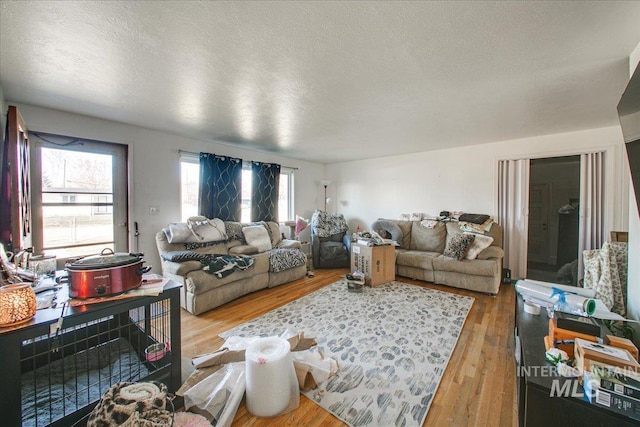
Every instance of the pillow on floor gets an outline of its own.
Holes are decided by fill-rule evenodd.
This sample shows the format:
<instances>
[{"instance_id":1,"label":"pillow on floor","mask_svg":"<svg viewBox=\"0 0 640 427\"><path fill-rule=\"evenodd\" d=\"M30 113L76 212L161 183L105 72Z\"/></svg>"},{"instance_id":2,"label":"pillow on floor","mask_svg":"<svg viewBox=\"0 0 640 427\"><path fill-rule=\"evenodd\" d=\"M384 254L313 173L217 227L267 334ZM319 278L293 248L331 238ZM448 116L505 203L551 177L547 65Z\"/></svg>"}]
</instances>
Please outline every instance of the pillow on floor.
<instances>
[{"instance_id":1,"label":"pillow on floor","mask_svg":"<svg viewBox=\"0 0 640 427\"><path fill-rule=\"evenodd\" d=\"M475 237L473 241L469 247L466 254L466 259L472 260L477 258L478 254L483 250L490 246L493 241L494 241L493 237L488 236L479 234L475 234L467 232L462 233L465 234L471 234Z\"/></svg>"},{"instance_id":2,"label":"pillow on floor","mask_svg":"<svg viewBox=\"0 0 640 427\"><path fill-rule=\"evenodd\" d=\"M272 249L271 239L267 230L264 226L260 225L250 226L243 227L242 231L247 244L252 246L257 247L259 252L264 252Z\"/></svg>"},{"instance_id":3,"label":"pillow on floor","mask_svg":"<svg viewBox=\"0 0 640 427\"><path fill-rule=\"evenodd\" d=\"M471 234L465 234L461 233L453 236L448 240L443 255L448 257L453 258L460 260L464 259L467 252L470 246L475 239L475 235Z\"/></svg>"}]
</instances>

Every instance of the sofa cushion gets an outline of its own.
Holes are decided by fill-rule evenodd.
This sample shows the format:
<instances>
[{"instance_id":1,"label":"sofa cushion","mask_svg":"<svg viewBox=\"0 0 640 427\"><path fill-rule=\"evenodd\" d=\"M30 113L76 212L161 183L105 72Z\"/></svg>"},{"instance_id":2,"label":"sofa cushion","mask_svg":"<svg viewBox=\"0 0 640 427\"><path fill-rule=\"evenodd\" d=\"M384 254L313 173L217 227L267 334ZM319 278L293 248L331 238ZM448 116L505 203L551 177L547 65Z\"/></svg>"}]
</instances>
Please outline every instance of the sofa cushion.
<instances>
[{"instance_id":1,"label":"sofa cushion","mask_svg":"<svg viewBox=\"0 0 640 427\"><path fill-rule=\"evenodd\" d=\"M474 234L474 239L467 251L465 258L471 260L476 259L476 258L480 252L491 245L494 239L490 236L485 235L481 234ZM463 234L470 234L468 231Z\"/></svg>"},{"instance_id":2,"label":"sofa cushion","mask_svg":"<svg viewBox=\"0 0 640 427\"><path fill-rule=\"evenodd\" d=\"M162 261L163 269L163 274L171 274L176 275L183 276L190 272L201 269L202 265L200 261L190 261L180 262Z\"/></svg>"},{"instance_id":3,"label":"sofa cushion","mask_svg":"<svg viewBox=\"0 0 640 427\"><path fill-rule=\"evenodd\" d=\"M338 233L336 234L330 235L326 237L319 237L318 235L318 240L321 242L339 242L342 244L345 234L343 233Z\"/></svg>"},{"instance_id":4,"label":"sofa cushion","mask_svg":"<svg viewBox=\"0 0 640 427\"><path fill-rule=\"evenodd\" d=\"M400 243L400 247L406 249L410 249L411 243L411 233L413 222L409 221L402 221L398 220L392 222L396 223L403 233L403 237Z\"/></svg>"},{"instance_id":5,"label":"sofa cushion","mask_svg":"<svg viewBox=\"0 0 640 427\"><path fill-rule=\"evenodd\" d=\"M421 225L419 221L412 223L411 232L410 249L423 251L443 253L445 247L447 229L443 223L438 223L432 228L428 228Z\"/></svg>"},{"instance_id":6,"label":"sofa cushion","mask_svg":"<svg viewBox=\"0 0 640 427\"><path fill-rule=\"evenodd\" d=\"M225 277L219 278L214 275L210 274L202 269L202 264L198 262L200 268L194 271L191 271L184 275L188 291L195 294L200 294L219 287L238 281L256 276L263 273L268 273L269 269L269 257L267 252L253 255L254 263L252 267L244 270L238 270ZM265 287L268 285L265 283ZM190 263L195 261L190 261Z\"/></svg>"},{"instance_id":7,"label":"sofa cushion","mask_svg":"<svg viewBox=\"0 0 640 427\"><path fill-rule=\"evenodd\" d=\"M320 246L320 256L321 262L334 264L336 263L340 264L341 263L348 262L349 253L341 241L340 242L330 241L324 241Z\"/></svg>"},{"instance_id":8,"label":"sofa cushion","mask_svg":"<svg viewBox=\"0 0 640 427\"><path fill-rule=\"evenodd\" d=\"M464 258L470 246L473 242L475 238L475 234L464 234L460 233L453 236L448 240L443 254L444 256L460 260Z\"/></svg>"},{"instance_id":9,"label":"sofa cushion","mask_svg":"<svg viewBox=\"0 0 640 427\"><path fill-rule=\"evenodd\" d=\"M178 263L188 261L199 261L205 258L208 255L201 254L197 252L193 251L171 251L169 252L162 253L161 257L163 260L170 261Z\"/></svg>"},{"instance_id":10,"label":"sofa cushion","mask_svg":"<svg viewBox=\"0 0 640 427\"><path fill-rule=\"evenodd\" d=\"M271 239L267 230L263 225L256 225L252 226L247 226L243 228L243 234L248 245L255 246L259 252L264 252L272 249Z\"/></svg>"},{"instance_id":11,"label":"sofa cushion","mask_svg":"<svg viewBox=\"0 0 640 427\"><path fill-rule=\"evenodd\" d=\"M435 252L429 252L413 250L401 251L396 251L396 264L399 265L418 268L429 270L433 270L433 260L442 254Z\"/></svg>"},{"instance_id":12,"label":"sofa cushion","mask_svg":"<svg viewBox=\"0 0 640 427\"><path fill-rule=\"evenodd\" d=\"M459 260L442 255L437 257L433 261L434 271L445 271L480 276L495 276L498 272L500 263L493 260L465 260L467 259Z\"/></svg>"},{"instance_id":13,"label":"sofa cushion","mask_svg":"<svg viewBox=\"0 0 640 427\"><path fill-rule=\"evenodd\" d=\"M283 239L273 248L284 249L301 249L302 246L300 241L296 240L287 239Z\"/></svg>"},{"instance_id":14,"label":"sofa cushion","mask_svg":"<svg viewBox=\"0 0 640 427\"><path fill-rule=\"evenodd\" d=\"M232 255L246 255L255 254L259 252L259 250L256 246L250 245L238 245L231 247L229 250L229 254Z\"/></svg>"}]
</instances>

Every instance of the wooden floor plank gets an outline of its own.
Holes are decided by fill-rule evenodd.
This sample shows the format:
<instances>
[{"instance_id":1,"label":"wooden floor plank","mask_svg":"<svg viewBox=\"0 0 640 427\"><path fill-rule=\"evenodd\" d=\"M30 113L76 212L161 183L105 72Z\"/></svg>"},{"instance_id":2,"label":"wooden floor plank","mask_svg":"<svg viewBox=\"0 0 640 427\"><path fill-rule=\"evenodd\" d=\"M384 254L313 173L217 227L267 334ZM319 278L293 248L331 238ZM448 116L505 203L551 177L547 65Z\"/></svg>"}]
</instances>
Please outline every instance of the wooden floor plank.
<instances>
[{"instance_id":1,"label":"wooden floor plank","mask_svg":"<svg viewBox=\"0 0 640 427\"><path fill-rule=\"evenodd\" d=\"M509 285L502 286L496 297L401 277L397 277L398 281L475 298L474 302L423 426L467 426L484 425L513 427L517 424L517 418L513 337L514 318L513 313L515 294L513 287ZM314 270L315 277L306 277L290 283L250 294L201 315L194 316L183 310L181 318L182 330L182 355L187 358L216 350L224 343L218 334L332 283L347 274L347 269L329 269L325 270ZM291 413L272 418L257 418L248 413L243 399L233 423L233 427L256 426L312 426L325 427L344 426L345 424L302 395L299 407Z\"/></svg>"}]
</instances>

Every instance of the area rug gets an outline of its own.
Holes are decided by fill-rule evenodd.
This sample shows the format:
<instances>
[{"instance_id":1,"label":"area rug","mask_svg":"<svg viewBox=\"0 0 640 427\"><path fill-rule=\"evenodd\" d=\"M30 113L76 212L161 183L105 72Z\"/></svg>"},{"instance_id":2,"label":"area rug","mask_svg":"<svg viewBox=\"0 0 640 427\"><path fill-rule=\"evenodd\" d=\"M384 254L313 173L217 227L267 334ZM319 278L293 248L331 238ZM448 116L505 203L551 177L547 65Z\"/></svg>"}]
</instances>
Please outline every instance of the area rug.
<instances>
[{"instance_id":1,"label":"area rug","mask_svg":"<svg viewBox=\"0 0 640 427\"><path fill-rule=\"evenodd\" d=\"M280 335L287 329L315 338L320 351L339 362L338 374L304 394L350 426L421 426L426 416L474 299L469 297L428 289L395 281L375 288L366 287L362 293L348 293L345 279L341 280L221 334L224 339L233 336L269 336Z\"/></svg>"}]
</instances>

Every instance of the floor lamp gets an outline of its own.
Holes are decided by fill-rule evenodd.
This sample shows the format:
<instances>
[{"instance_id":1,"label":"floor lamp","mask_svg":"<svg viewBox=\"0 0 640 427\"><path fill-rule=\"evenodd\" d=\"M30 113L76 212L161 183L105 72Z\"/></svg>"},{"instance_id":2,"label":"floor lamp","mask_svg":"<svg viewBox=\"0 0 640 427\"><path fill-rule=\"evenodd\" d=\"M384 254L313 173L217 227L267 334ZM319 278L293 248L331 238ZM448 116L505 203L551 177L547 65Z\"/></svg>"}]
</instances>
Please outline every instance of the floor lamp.
<instances>
[{"instance_id":1,"label":"floor lamp","mask_svg":"<svg viewBox=\"0 0 640 427\"><path fill-rule=\"evenodd\" d=\"M324 190L324 212L328 211L327 210L327 204L329 199L327 197L327 188L331 183L331 181L329 180L321 180L320 182L322 186L323 184Z\"/></svg>"}]
</instances>

